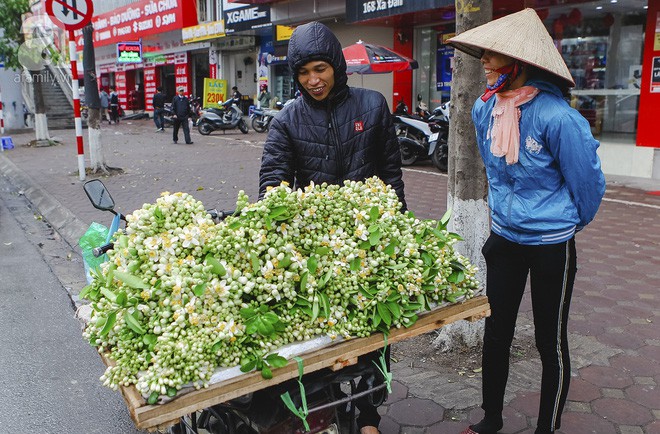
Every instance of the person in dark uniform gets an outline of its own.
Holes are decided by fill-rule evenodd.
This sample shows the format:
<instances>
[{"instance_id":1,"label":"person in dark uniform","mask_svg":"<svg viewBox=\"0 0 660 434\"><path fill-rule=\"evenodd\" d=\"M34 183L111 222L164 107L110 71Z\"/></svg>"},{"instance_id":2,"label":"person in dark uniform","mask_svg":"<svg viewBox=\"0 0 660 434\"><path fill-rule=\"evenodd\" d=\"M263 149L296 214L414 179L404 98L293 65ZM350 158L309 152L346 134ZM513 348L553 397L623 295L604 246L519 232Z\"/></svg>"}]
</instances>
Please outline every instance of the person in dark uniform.
<instances>
[{"instance_id":1,"label":"person in dark uniform","mask_svg":"<svg viewBox=\"0 0 660 434\"><path fill-rule=\"evenodd\" d=\"M178 94L174 97L172 102L173 122L173 141L176 145L178 141L178 135L179 127L183 127L184 138L186 144L193 144L190 135L189 123L188 120L191 112L190 101L185 95L185 87L178 87Z\"/></svg>"}]
</instances>

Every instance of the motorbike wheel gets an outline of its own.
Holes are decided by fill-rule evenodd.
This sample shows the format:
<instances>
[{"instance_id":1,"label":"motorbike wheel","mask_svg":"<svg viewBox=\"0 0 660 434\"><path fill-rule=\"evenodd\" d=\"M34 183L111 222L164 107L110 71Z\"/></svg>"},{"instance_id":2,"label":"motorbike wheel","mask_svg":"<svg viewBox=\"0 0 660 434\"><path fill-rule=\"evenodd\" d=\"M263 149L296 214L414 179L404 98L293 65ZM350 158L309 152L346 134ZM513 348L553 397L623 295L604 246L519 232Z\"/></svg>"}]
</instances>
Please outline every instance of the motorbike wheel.
<instances>
[{"instance_id":1,"label":"motorbike wheel","mask_svg":"<svg viewBox=\"0 0 660 434\"><path fill-rule=\"evenodd\" d=\"M238 127L240 131L244 134L247 134L249 130L247 123L242 119L241 119L238 124Z\"/></svg>"},{"instance_id":2,"label":"motorbike wheel","mask_svg":"<svg viewBox=\"0 0 660 434\"><path fill-rule=\"evenodd\" d=\"M206 122L201 122L200 124L199 122L198 129L199 133L203 135L209 135L213 130L211 126Z\"/></svg>"},{"instance_id":3,"label":"motorbike wheel","mask_svg":"<svg viewBox=\"0 0 660 434\"><path fill-rule=\"evenodd\" d=\"M253 129L257 132L262 133L266 132L267 128L267 125L263 117L259 116L261 117L254 117L251 122L251 125Z\"/></svg>"},{"instance_id":4,"label":"motorbike wheel","mask_svg":"<svg viewBox=\"0 0 660 434\"><path fill-rule=\"evenodd\" d=\"M446 173L448 169L448 147L447 140L446 136L441 136L438 140L438 142L432 155L431 154L431 159L433 163L441 172Z\"/></svg>"},{"instance_id":5,"label":"motorbike wheel","mask_svg":"<svg viewBox=\"0 0 660 434\"><path fill-rule=\"evenodd\" d=\"M399 136L398 140L401 156L401 161L403 166L411 165L417 161L418 157L417 147L416 143L413 139L406 137Z\"/></svg>"}]
</instances>

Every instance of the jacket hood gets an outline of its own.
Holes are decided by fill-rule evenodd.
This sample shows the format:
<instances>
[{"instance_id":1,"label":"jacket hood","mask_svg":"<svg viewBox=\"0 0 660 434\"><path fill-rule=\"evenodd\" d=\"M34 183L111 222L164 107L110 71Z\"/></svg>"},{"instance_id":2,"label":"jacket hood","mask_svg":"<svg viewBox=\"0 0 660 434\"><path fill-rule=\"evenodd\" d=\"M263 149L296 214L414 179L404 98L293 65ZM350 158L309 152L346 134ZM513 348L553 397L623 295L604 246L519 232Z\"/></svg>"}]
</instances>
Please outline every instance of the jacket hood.
<instances>
[{"instance_id":1,"label":"jacket hood","mask_svg":"<svg viewBox=\"0 0 660 434\"><path fill-rule=\"evenodd\" d=\"M525 83L525 85L533 86L542 91L549 92L562 99L562 93L560 89L555 85L546 81L532 78Z\"/></svg>"},{"instance_id":2,"label":"jacket hood","mask_svg":"<svg viewBox=\"0 0 660 434\"><path fill-rule=\"evenodd\" d=\"M333 67L335 84L328 98L329 101L338 101L345 97L348 92L346 64L341 45L336 37L328 27L319 22L310 22L296 28L289 42L287 57L289 65L297 85L306 101L314 104L325 103L316 101L303 89L298 80L298 69L307 63L319 60L327 62Z\"/></svg>"}]
</instances>

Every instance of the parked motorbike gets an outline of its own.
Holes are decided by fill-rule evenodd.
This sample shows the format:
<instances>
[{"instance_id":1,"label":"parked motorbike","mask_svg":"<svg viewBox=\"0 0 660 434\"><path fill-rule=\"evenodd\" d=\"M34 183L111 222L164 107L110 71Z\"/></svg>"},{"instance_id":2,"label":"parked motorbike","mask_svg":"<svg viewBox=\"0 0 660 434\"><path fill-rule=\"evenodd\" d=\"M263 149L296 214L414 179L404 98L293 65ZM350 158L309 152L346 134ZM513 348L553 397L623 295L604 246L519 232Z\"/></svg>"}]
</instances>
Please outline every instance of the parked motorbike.
<instances>
[{"instance_id":1,"label":"parked motorbike","mask_svg":"<svg viewBox=\"0 0 660 434\"><path fill-rule=\"evenodd\" d=\"M191 114L191 118L193 122L193 126L197 126L202 113L202 97L195 97L191 96L190 98Z\"/></svg>"},{"instance_id":2,"label":"parked motorbike","mask_svg":"<svg viewBox=\"0 0 660 434\"><path fill-rule=\"evenodd\" d=\"M173 126L173 122L174 114L172 110L172 106L171 103L165 103L163 109L163 127L169 127Z\"/></svg>"},{"instance_id":3,"label":"parked motorbike","mask_svg":"<svg viewBox=\"0 0 660 434\"><path fill-rule=\"evenodd\" d=\"M445 119L441 112L435 113L437 109L425 119L421 116L408 114L408 106L401 100L396 107L394 115L394 122L397 136L399 143L402 161L402 165L411 165L417 161L430 158L434 165L442 172L446 172L448 167L448 145L447 141L449 128L448 119Z\"/></svg>"},{"instance_id":4,"label":"parked motorbike","mask_svg":"<svg viewBox=\"0 0 660 434\"><path fill-rule=\"evenodd\" d=\"M292 379L196 412L182 418L167 431L171 434L199 434L203 432L211 434L278 434L283 433L304 434L324 434L357 433L356 418L354 400L363 399L378 407L387 397L387 391L382 374L372 360L359 358L357 363L336 371L325 369L301 375L299 379ZM119 220L126 221L126 217L114 210L115 203L102 181L96 179L86 182L82 187L95 208L113 213L115 216L110 233L118 228ZM306 420L310 430L305 429L302 420L287 408L282 397L287 393L296 409L306 406L308 413ZM113 243L106 240L105 244L93 249L93 255L98 258L114 248ZM217 222L233 214L233 211L219 211L211 208L208 213Z\"/></svg>"},{"instance_id":5,"label":"parked motorbike","mask_svg":"<svg viewBox=\"0 0 660 434\"><path fill-rule=\"evenodd\" d=\"M278 101L275 109L263 109L259 108L253 110L252 114L250 115L252 128L256 131L260 133L266 132L269 128L270 123L274 117L284 105Z\"/></svg>"},{"instance_id":6,"label":"parked motorbike","mask_svg":"<svg viewBox=\"0 0 660 434\"><path fill-rule=\"evenodd\" d=\"M197 123L199 133L203 135L207 135L216 130L223 130L223 132L231 129L238 128L242 133L247 134L249 130L248 126L243 117L243 113L237 105L239 99L231 98L220 105L220 108L208 108L201 111L201 115Z\"/></svg>"}]
</instances>

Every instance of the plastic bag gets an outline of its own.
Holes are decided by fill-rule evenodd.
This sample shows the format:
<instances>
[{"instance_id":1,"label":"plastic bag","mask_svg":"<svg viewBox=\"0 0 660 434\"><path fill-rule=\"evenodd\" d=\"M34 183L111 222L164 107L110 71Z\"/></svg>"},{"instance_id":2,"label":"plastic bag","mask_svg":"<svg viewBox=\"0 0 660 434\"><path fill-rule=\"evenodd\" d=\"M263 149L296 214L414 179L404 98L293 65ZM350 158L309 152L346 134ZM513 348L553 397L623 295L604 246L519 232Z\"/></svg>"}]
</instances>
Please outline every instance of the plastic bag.
<instances>
[{"instance_id":1,"label":"plastic bag","mask_svg":"<svg viewBox=\"0 0 660 434\"><path fill-rule=\"evenodd\" d=\"M92 252L94 248L99 247L105 244L110 230L104 225L94 222L90 226L84 235L80 238L78 243L81 248L87 277L89 282L91 277L89 274L89 269L97 269L101 264L107 260L107 256L103 255L99 257L95 257Z\"/></svg>"}]
</instances>

